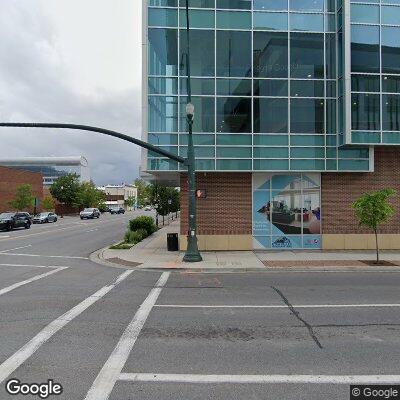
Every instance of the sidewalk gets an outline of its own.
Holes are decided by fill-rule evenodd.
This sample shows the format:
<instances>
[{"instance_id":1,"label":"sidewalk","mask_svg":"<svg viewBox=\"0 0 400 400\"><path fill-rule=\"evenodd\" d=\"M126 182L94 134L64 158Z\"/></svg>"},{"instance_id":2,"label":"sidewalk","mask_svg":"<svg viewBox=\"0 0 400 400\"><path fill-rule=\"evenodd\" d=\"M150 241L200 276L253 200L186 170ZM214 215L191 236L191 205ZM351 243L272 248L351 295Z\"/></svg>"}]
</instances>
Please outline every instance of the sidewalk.
<instances>
[{"instance_id":1,"label":"sidewalk","mask_svg":"<svg viewBox=\"0 0 400 400\"><path fill-rule=\"evenodd\" d=\"M240 251L232 252L217 251L202 252L203 261L196 263L186 263L182 261L184 252L167 252L167 233L179 233L179 219L178 219L128 250L113 250L106 248L94 253L92 259L117 266L145 269L164 269L212 271L234 271L238 272L255 271L274 271L285 270L308 271L333 270L337 271L344 270L393 271L400 271L400 252L381 252L381 259L387 261L387 265L381 266L368 265L362 260L374 260L376 254L372 251L306 251L302 250L294 251Z\"/></svg>"}]
</instances>

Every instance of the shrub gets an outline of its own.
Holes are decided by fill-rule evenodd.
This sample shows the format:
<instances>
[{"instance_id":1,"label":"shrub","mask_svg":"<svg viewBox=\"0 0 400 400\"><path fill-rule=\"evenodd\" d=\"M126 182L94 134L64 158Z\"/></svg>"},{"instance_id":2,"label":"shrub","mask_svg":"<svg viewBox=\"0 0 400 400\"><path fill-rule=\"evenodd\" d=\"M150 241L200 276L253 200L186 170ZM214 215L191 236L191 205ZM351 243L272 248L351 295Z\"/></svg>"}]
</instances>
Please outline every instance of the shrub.
<instances>
[{"instance_id":1,"label":"shrub","mask_svg":"<svg viewBox=\"0 0 400 400\"><path fill-rule=\"evenodd\" d=\"M136 232L140 234L142 236L142 240L149 236L149 235L146 229L138 229Z\"/></svg>"},{"instance_id":2,"label":"shrub","mask_svg":"<svg viewBox=\"0 0 400 400\"><path fill-rule=\"evenodd\" d=\"M130 230L132 231L136 231L140 229L142 229L146 230L147 234L146 236L148 236L155 232L157 229L153 218L148 216L141 216L129 221Z\"/></svg>"},{"instance_id":3,"label":"shrub","mask_svg":"<svg viewBox=\"0 0 400 400\"><path fill-rule=\"evenodd\" d=\"M110 246L110 250L111 249L128 250L129 249L134 246L132 245L134 244L130 244L123 242L122 242L115 245Z\"/></svg>"},{"instance_id":4,"label":"shrub","mask_svg":"<svg viewBox=\"0 0 400 400\"><path fill-rule=\"evenodd\" d=\"M128 230L125 235L125 242L128 243L133 243L135 244L139 242L143 239L143 235L141 232Z\"/></svg>"}]
</instances>

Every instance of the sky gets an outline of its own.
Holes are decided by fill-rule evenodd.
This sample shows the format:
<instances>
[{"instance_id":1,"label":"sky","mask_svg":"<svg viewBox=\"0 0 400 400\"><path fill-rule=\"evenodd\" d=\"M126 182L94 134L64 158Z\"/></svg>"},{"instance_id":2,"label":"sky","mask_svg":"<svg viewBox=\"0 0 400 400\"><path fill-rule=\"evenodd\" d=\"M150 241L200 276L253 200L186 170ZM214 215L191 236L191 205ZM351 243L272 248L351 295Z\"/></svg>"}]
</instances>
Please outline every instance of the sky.
<instances>
[{"instance_id":1,"label":"sky","mask_svg":"<svg viewBox=\"0 0 400 400\"><path fill-rule=\"evenodd\" d=\"M92 125L115 130L141 138L141 0L1 0L0 27L0 121L5 122L60 122ZM79 131L32 129L0 128L0 158L32 156L85 156L88 160L92 179L97 185L109 184L130 183L139 175L140 147L99 134Z\"/></svg>"}]
</instances>

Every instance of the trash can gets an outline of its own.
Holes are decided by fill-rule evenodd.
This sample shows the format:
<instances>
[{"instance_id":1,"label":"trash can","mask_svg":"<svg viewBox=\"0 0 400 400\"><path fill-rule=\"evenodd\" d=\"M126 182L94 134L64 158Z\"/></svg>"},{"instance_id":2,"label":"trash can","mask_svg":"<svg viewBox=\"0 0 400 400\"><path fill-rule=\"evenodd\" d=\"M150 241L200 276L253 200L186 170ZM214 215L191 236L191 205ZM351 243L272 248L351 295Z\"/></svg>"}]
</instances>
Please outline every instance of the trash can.
<instances>
[{"instance_id":1,"label":"trash can","mask_svg":"<svg viewBox=\"0 0 400 400\"><path fill-rule=\"evenodd\" d=\"M168 251L178 251L179 249L178 237L178 233L168 233L167 236L167 247Z\"/></svg>"}]
</instances>

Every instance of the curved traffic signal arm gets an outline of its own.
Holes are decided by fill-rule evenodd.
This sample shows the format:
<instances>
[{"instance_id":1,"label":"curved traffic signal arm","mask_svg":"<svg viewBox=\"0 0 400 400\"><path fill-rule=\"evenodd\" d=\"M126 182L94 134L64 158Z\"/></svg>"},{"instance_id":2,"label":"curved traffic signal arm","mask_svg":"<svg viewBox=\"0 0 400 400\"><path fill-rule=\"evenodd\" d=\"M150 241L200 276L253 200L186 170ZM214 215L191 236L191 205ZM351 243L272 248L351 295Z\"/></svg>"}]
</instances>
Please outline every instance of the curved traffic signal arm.
<instances>
[{"instance_id":1,"label":"curved traffic signal arm","mask_svg":"<svg viewBox=\"0 0 400 400\"><path fill-rule=\"evenodd\" d=\"M0 123L0 127L34 128L43 128L64 129L79 130L95 132L114 137L123 140L130 142L146 149L183 164L187 164L187 160L179 156L162 149L143 141L121 133L107 129L84 125L71 124L57 123Z\"/></svg>"}]
</instances>

